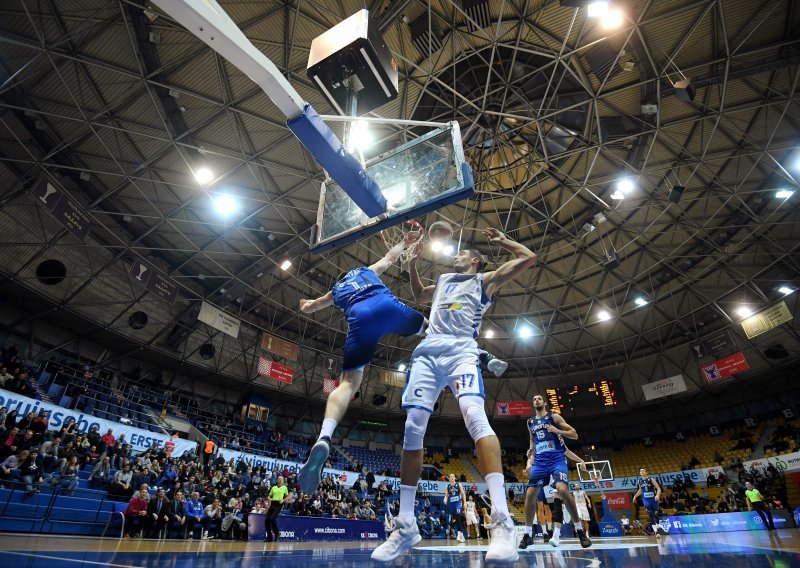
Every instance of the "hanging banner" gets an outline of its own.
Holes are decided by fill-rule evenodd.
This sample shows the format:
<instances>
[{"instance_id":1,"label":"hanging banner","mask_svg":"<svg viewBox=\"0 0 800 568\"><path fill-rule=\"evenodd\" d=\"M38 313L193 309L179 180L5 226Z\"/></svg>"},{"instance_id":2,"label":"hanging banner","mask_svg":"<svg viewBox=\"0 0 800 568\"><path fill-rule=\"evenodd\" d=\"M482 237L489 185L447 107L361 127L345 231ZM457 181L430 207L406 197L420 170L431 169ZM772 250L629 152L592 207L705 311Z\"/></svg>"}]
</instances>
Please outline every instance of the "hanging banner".
<instances>
[{"instance_id":1,"label":"hanging banner","mask_svg":"<svg viewBox=\"0 0 800 568\"><path fill-rule=\"evenodd\" d=\"M402 388L404 388L406 383L406 373L404 372L381 369L380 372L380 378L382 383L391 386Z\"/></svg>"},{"instance_id":2,"label":"hanging banner","mask_svg":"<svg viewBox=\"0 0 800 568\"><path fill-rule=\"evenodd\" d=\"M742 327L749 340L793 319L792 315L789 310L784 301L780 302L767 308L758 313L751 316L741 322Z\"/></svg>"},{"instance_id":3,"label":"hanging banner","mask_svg":"<svg viewBox=\"0 0 800 568\"><path fill-rule=\"evenodd\" d=\"M294 361L298 361L299 348L297 344L281 338L265 333L262 336L261 346L263 350L269 351L278 356Z\"/></svg>"},{"instance_id":4,"label":"hanging banner","mask_svg":"<svg viewBox=\"0 0 800 568\"><path fill-rule=\"evenodd\" d=\"M177 285L146 262L139 260L135 260L132 264L128 274L140 285L156 296L172 304L176 301L178 289Z\"/></svg>"},{"instance_id":5,"label":"hanging banner","mask_svg":"<svg viewBox=\"0 0 800 568\"><path fill-rule=\"evenodd\" d=\"M327 376L323 378L323 393L328 394L332 393L339 385L341 382L333 377Z\"/></svg>"},{"instance_id":6,"label":"hanging banner","mask_svg":"<svg viewBox=\"0 0 800 568\"><path fill-rule=\"evenodd\" d=\"M38 413L43 410L50 412L48 429L58 431L70 418L74 419L79 433L85 433L91 430L93 426L98 426L100 434L104 434L111 428L118 442L123 435L124 442L130 444L135 455L149 449L157 442L158 448L163 448L167 441L172 440L175 445L173 455L181 456L185 450L191 451L196 449L197 443L179 438L172 438L166 434L152 432L109 420L102 419L80 411L29 398L12 392L0 389L0 407L4 406L10 411L16 409L19 415L23 416L30 412Z\"/></svg>"},{"instance_id":7,"label":"hanging banner","mask_svg":"<svg viewBox=\"0 0 800 568\"><path fill-rule=\"evenodd\" d=\"M259 358L257 373L263 377L267 377L286 384L292 384L293 380L293 368L264 358Z\"/></svg>"},{"instance_id":8,"label":"hanging banner","mask_svg":"<svg viewBox=\"0 0 800 568\"><path fill-rule=\"evenodd\" d=\"M718 360L711 364L702 367L701 369L704 377L707 383L714 382L732 376L749 369L749 366L742 351L728 357Z\"/></svg>"},{"instance_id":9,"label":"hanging banner","mask_svg":"<svg viewBox=\"0 0 800 568\"><path fill-rule=\"evenodd\" d=\"M31 196L41 205L66 229L80 240L84 242L93 225L91 219L82 206L67 195L67 193L50 181L47 176L42 175L31 188Z\"/></svg>"},{"instance_id":10,"label":"hanging banner","mask_svg":"<svg viewBox=\"0 0 800 568\"><path fill-rule=\"evenodd\" d=\"M680 374L650 383L642 385L642 390L647 401L654 400L687 391L684 377Z\"/></svg>"},{"instance_id":11,"label":"hanging banner","mask_svg":"<svg viewBox=\"0 0 800 568\"><path fill-rule=\"evenodd\" d=\"M523 400L521 401L506 401L502 402L498 401L496 404L495 417L530 416L533 412L532 405L530 401Z\"/></svg>"},{"instance_id":12,"label":"hanging banner","mask_svg":"<svg viewBox=\"0 0 800 568\"><path fill-rule=\"evenodd\" d=\"M234 317L204 301L203 300L198 316L198 320L205 323L213 328L234 338L238 338L240 327L240 320Z\"/></svg>"}]
</instances>

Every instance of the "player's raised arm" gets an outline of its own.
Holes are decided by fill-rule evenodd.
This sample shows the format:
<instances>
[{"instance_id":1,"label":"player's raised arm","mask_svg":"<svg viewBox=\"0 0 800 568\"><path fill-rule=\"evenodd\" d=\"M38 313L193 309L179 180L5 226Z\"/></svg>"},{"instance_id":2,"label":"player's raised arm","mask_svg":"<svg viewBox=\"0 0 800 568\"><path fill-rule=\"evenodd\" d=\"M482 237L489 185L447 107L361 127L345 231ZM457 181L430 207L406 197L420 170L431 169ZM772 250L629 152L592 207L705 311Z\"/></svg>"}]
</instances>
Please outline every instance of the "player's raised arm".
<instances>
[{"instance_id":1,"label":"player's raised arm","mask_svg":"<svg viewBox=\"0 0 800 568\"><path fill-rule=\"evenodd\" d=\"M299 302L299 308L302 313L312 313L330 306L333 305L333 295L331 290L326 294L313 300L309 299L301 299Z\"/></svg>"},{"instance_id":2,"label":"player's raised arm","mask_svg":"<svg viewBox=\"0 0 800 568\"><path fill-rule=\"evenodd\" d=\"M536 254L523 245L511 239L495 228L484 229L483 234L488 238L490 243L497 244L511 253L513 258L502 265L496 270L485 275L486 294L491 298L497 290L506 283L516 278L529 268L533 266L537 258Z\"/></svg>"},{"instance_id":3,"label":"player's raised arm","mask_svg":"<svg viewBox=\"0 0 800 568\"><path fill-rule=\"evenodd\" d=\"M424 303L430 303L433 299L435 289L435 285L424 286L419 276L417 269L417 264L421 252L421 248L418 244L414 253L409 260L408 265L412 295L417 302Z\"/></svg>"},{"instance_id":4,"label":"player's raised arm","mask_svg":"<svg viewBox=\"0 0 800 568\"><path fill-rule=\"evenodd\" d=\"M421 233L417 231L412 231L407 234L403 240L395 245L377 262L368 267L380 276L383 273L399 259L403 251L409 246L413 246L421 237Z\"/></svg>"},{"instance_id":5,"label":"player's raised arm","mask_svg":"<svg viewBox=\"0 0 800 568\"><path fill-rule=\"evenodd\" d=\"M548 431L555 434L560 435L565 438L576 440L578 439L577 431L571 426L558 414L553 414L552 417L555 425L548 425Z\"/></svg>"}]
</instances>

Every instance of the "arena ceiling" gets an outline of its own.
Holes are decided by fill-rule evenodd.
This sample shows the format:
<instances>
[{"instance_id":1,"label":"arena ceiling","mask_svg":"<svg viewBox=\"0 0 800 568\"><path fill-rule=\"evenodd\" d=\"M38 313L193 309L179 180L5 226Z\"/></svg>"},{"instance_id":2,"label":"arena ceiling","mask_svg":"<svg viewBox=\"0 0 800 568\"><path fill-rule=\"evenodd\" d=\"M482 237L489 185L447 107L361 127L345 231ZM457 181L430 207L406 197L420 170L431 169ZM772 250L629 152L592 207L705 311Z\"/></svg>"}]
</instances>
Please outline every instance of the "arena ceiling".
<instances>
[{"instance_id":1,"label":"arena ceiling","mask_svg":"<svg viewBox=\"0 0 800 568\"><path fill-rule=\"evenodd\" d=\"M537 267L503 290L485 321L483 345L512 364L505 379L486 381L490 402L524 398L543 386L613 379L628 405L643 403L640 384L682 373L691 393L722 388L705 385L698 366L715 358L695 359L687 347L713 332L729 328L754 373L773 373L800 355L796 320L748 341L735 311L744 304L755 311L783 300L796 316L798 294L783 295L780 286L797 287L800 258L799 194L778 200L776 190L795 190L800 172L799 148L800 17L796 2L785 0L635 0L614 2L625 14L621 27L607 31L585 11L549 0L370 1L366 3L399 64L399 98L372 113L380 117L459 122L477 182L475 197L432 214L424 222L447 219L495 264L504 261L498 249L487 246L477 229L498 226L539 254ZM186 362L205 370L226 398L226 386L255 380L261 330L302 344L293 385L264 385L273 396L320 407L327 355L341 352L345 328L340 314L332 309L307 317L297 312L298 299L323 294L341 269L376 261L386 250L376 236L323 256L307 252L324 173L286 128L278 110L255 84L156 7L140 2L13 0L0 6L0 259L3 294L25 312L10 323L17 327L40 318L63 323L73 334L104 341L118 356L147 356L168 366ZM319 112L332 112L305 74L311 40L364 6L360 1L221 2L231 17ZM87 215L91 228L83 241L68 231L31 196L32 186L46 172ZM236 341L196 321L202 299L244 321ZM142 260L178 288L174 304L139 286L130 275ZM388 337L376 354L375 367L395 368L408 360L414 341ZM383 384L373 368L357 403L370 408L375 396L386 395L385 410L398 411L400 390ZM420 129L384 126L376 129L377 149L390 148L422 133ZM211 200L223 192L240 199L239 211L222 218ZM398 266L386 278L400 298L411 299L407 278ZM674 82L690 78L697 91L690 103L677 96ZM440 258L422 262L426 279L446 268ZM212 183L199 185L192 172L204 166L215 172ZM626 175L636 187L621 200L611 198ZM458 407L445 397L438 413L454 416ZM209 360L198 353L206 342L216 347ZM677 203L669 198L673 186L686 187ZM781 358L770 358L763 351L779 345ZM534 336L518 337L526 325Z\"/></svg>"}]
</instances>

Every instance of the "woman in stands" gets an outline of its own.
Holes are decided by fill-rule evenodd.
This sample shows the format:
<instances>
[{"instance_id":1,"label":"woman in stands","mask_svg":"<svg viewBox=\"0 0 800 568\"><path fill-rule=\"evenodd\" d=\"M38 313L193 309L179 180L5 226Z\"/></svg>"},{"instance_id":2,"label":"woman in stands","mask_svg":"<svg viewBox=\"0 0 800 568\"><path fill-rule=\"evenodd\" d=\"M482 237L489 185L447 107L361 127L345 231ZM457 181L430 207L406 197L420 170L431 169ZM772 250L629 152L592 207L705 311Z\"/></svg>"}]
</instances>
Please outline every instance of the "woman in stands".
<instances>
[{"instance_id":1,"label":"woman in stands","mask_svg":"<svg viewBox=\"0 0 800 568\"><path fill-rule=\"evenodd\" d=\"M60 470L60 475L57 481L57 483L63 495L72 496L78 484L78 472L80 467L77 456L72 456L69 461L62 466ZM52 485L56 484L55 478Z\"/></svg>"},{"instance_id":2,"label":"woman in stands","mask_svg":"<svg viewBox=\"0 0 800 568\"><path fill-rule=\"evenodd\" d=\"M13 480L15 470L27 459L30 454L29 450L22 450L16 455L13 454L6 458L0 465L0 486L5 487L4 481L9 481Z\"/></svg>"},{"instance_id":3,"label":"woman in stands","mask_svg":"<svg viewBox=\"0 0 800 568\"><path fill-rule=\"evenodd\" d=\"M17 421L18 411L15 409L8 412L5 421L5 428L7 431L11 429L16 426Z\"/></svg>"},{"instance_id":4,"label":"woman in stands","mask_svg":"<svg viewBox=\"0 0 800 568\"><path fill-rule=\"evenodd\" d=\"M73 418L69 418L59 432L59 436L62 440L65 445L71 442L74 442L77 432L77 426Z\"/></svg>"}]
</instances>

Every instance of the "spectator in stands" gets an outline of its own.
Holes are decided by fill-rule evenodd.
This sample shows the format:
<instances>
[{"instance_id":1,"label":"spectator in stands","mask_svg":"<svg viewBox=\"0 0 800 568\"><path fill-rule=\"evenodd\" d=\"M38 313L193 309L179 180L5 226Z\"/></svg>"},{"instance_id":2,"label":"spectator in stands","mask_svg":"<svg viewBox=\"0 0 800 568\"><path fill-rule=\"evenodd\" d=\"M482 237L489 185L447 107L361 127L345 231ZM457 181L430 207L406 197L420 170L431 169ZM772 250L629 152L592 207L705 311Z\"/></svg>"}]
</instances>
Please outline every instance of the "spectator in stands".
<instances>
[{"instance_id":1,"label":"spectator in stands","mask_svg":"<svg viewBox=\"0 0 800 568\"><path fill-rule=\"evenodd\" d=\"M60 469L58 479L51 477L51 484L55 486L57 484L63 494L69 496L73 495L74 491L78 484L78 472L80 468L77 456L72 456L69 461L63 464Z\"/></svg>"},{"instance_id":2,"label":"spectator in stands","mask_svg":"<svg viewBox=\"0 0 800 568\"><path fill-rule=\"evenodd\" d=\"M44 480L44 476L42 462L38 454L38 449L34 448L26 459L19 468L19 472L20 478L26 486L26 493L30 496L39 491L39 486Z\"/></svg>"},{"instance_id":3,"label":"spectator in stands","mask_svg":"<svg viewBox=\"0 0 800 568\"><path fill-rule=\"evenodd\" d=\"M124 513L126 521L125 526L126 537L129 538L133 536L141 536L147 525L147 512L149 495L146 489L143 489L134 496L129 503Z\"/></svg>"},{"instance_id":4,"label":"spectator in stands","mask_svg":"<svg viewBox=\"0 0 800 568\"><path fill-rule=\"evenodd\" d=\"M233 505L229 507L223 520L221 528L224 533L226 533L230 530L236 535L237 532L239 537L246 535L247 526L243 521L242 505L241 501L235 501Z\"/></svg>"},{"instance_id":5,"label":"spectator in stands","mask_svg":"<svg viewBox=\"0 0 800 568\"><path fill-rule=\"evenodd\" d=\"M20 466L27 459L30 454L30 452L26 450L22 450L17 455L13 454L7 457L0 465L0 486L5 487L4 481L12 481L15 475L15 472Z\"/></svg>"},{"instance_id":6,"label":"spectator in stands","mask_svg":"<svg viewBox=\"0 0 800 568\"><path fill-rule=\"evenodd\" d=\"M117 471L109 485L108 492L110 496L116 496L126 498L132 494L131 484L132 478L132 474L128 465L125 465L122 469Z\"/></svg>"},{"instance_id":7,"label":"spectator in stands","mask_svg":"<svg viewBox=\"0 0 800 568\"><path fill-rule=\"evenodd\" d=\"M214 499L211 504L207 505L204 510L203 527L203 539L211 539L218 538L223 518L223 510L219 499ZM260 506L260 499L258 503Z\"/></svg>"},{"instance_id":8,"label":"spectator in stands","mask_svg":"<svg viewBox=\"0 0 800 568\"><path fill-rule=\"evenodd\" d=\"M202 528L202 524L204 516L204 510L202 505L199 501L199 493L196 491L191 494L191 500L187 501L185 506L186 516L186 521L188 529L189 538L193 538L194 530L199 527Z\"/></svg>"},{"instance_id":9,"label":"spectator in stands","mask_svg":"<svg viewBox=\"0 0 800 568\"><path fill-rule=\"evenodd\" d=\"M290 511L293 515L305 516L309 514L308 508L309 506L309 498L302 490L298 492L296 501L292 505Z\"/></svg>"},{"instance_id":10,"label":"spectator in stands","mask_svg":"<svg viewBox=\"0 0 800 568\"><path fill-rule=\"evenodd\" d=\"M624 512L620 518L620 523L622 530L624 536L629 536L631 533L631 526L630 521Z\"/></svg>"},{"instance_id":11,"label":"spectator in stands","mask_svg":"<svg viewBox=\"0 0 800 568\"><path fill-rule=\"evenodd\" d=\"M168 489L174 484L178 477L178 469L177 465L173 463L168 466L166 471L158 481L157 485L166 487Z\"/></svg>"},{"instance_id":12,"label":"spectator in stands","mask_svg":"<svg viewBox=\"0 0 800 568\"><path fill-rule=\"evenodd\" d=\"M60 431L58 435L62 439L64 444L74 442L77 434L77 426L73 418L69 418Z\"/></svg>"},{"instance_id":13,"label":"spectator in stands","mask_svg":"<svg viewBox=\"0 0 800 568\"><path fill-rule=\"evenodd\" d=\"M170 519L169 526L173 531L182 529L186 524L186 503L183 492L177 490L174 500L171 502L168 514Z\"/></svg>"},{"instance_id":14,"label":"spectator in stands","mask_svg":"<svg viewBox=\"0 0 800 568\"><path fill-rule=\"evenodd\" d=\"M109 486L110 478L110 458L105 456L100 460L98 460L88 478L88 481L91 488L97 488L104 489Z\"/></svg>"},{"instance_id":15,"label":"spectator in stands","mask_svg":"<svg viewBox=\"0 0 800 568\"><path fill-rule=\"evenodd\" d=\"M17 450L31 450L34 446L38 446L38 444L34 444L33 435L33 431L30 429L25 429L23 434L21 438L17 442Z\"/></svg>"},{"instance_id":16,"label":"spectator in stands","mask_svg":"<svg viewBox=\"0 0 800 568\"><path fill-rule=\"evenodd\" d=\"M717 484L717 479L713 472L709 472L709 473L706 480L706 485L709 487L715 487Z\"/></svg>"},{"instance_id":17,"label":"spectator in stands","mask_svg":"<svg viewBox=\"0 0 800 568\"><path fill-rule=\"evenodd\" d=\"M95 424L91 429L86 435L91 445L94 445L101 451L105 449L105 443L99 433L99 427Z\"/></svg>"},{"instance_id":18,"label":"spectator in stands","mask_svg":"<svg viewBox=\"0 0 800 568\"><path fill-rule=\"evenodd\" d=\"M5 430L5 422L8 415L8 410L6 406L2 406L0 409L0 431ZM2 387L2 366L0 366L0 387Z\"/></svg>"},{"instance_id":19,"label":"spectator in stands","mask_svg":"<svg viewBox=\"0 0 800 568\"><path fill-rule=\"evenodd\" d=\"M40 448L40 454L43 460L44 471L48 474L53 472L59 465L59 457L58 455L61 442L61 438L57 436L50 441L45 441Z\"/></svg>"},{"instance_id":20,"label":"spectator in stands","mask_svg":"<svg viewBox=\"0 0 800 568\"><path fill-rule=\"evenodd\" d=\"M8 412L4 422L6 431L11 430L11 429L16 426L17 421L18 411L15 409Z\"/></svg>"},{"instance_id":21,"label":"spectator in stands","mask_svg":"<svg viewBox=\"0 0 800 568\"><path fill-rule=\"evenodd\" d=\"M33 424L36 420L36 416L35 412L29 412L19 421L17 425L21 431L26 432L24 431L31 429L32 431Z\"/></svg>"},{"instance_id":22,"label":"spectator in stands","mask_svg":"<svg viewBox=\"0 0 800 568\"><path fill-rule=\"evenodd\" d=\"M716 508L718 513L727 513L730 511L729 506L727 502L724 497L724 496L721 495L717 503Z\"/></svg>"},{"instance_id":23,"label":"spectator in stands","mask_svg":"<svg viewBox=\"0 0 800 568\"><path fill-rule=\"evenodd\" d=\"M74 443L71 441L65 443L65 445L58 447L58 459L57 468L60 470L64 465L70 461L72 457L77 457L78 455L74 447Z\"/></svg>"},{"instance_id":24,"label":"spectator in stands","mask_svg":"<svg viewBox=\"0 0 800 568\"><path fill-rule=\"evenodd\" d=\"M113 433L113 429L109 428L107 432L101 438L102 442L104 443L107 448L112 448L116 446L116 439Z\"/></svg>"},{"instance_id":25,"label":"spectator in stands","mask_svg":"<svg viewBox=\"0 0 800 568\"><path fill-rule=\"evenodd\" d=\"M169 514L170 502L167 498L163 488L159 488L154 499L149 499L147 505L147 533L150 538L157 538L160 533L165 529L169 521Z\"/></svg>"},{"instance_id":26,"label":"spectator in stands","mask_svg":"<svg viewBox=\"0 0 800 568\"><path fill-rule=\"evenodd\" d=\"M44 440L49 427L49 411L45 410L42 410L34 421L31 428L34 433L34 444L40 445Z\"/></svg>"},{"instance_id":27,"label":"spectator in stands","mask_svg":"<svg viewBox=\"0 0 800 568\"><path fill-rule=\"evenodd\" d=\"M13 427L7 428L5 438L0 446L0 459L4 459L10 455L18 453L19 450L18 445L21 439L19 435L19 429L15 426L11 426Z\"/></svg>"}]
</instances>

